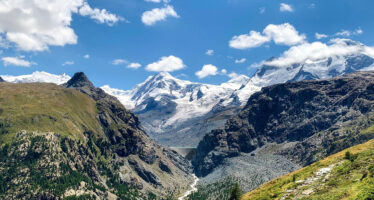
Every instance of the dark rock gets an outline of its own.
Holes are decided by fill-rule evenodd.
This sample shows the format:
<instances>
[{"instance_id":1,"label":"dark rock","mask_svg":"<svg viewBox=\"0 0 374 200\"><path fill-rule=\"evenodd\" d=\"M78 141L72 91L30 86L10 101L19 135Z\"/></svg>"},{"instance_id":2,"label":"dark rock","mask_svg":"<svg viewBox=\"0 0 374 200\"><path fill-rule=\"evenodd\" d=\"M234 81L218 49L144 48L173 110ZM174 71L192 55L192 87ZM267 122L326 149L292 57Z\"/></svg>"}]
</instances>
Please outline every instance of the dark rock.
<instances>
[{"instance_id":1,"label":"dark rock","mask_svg":"<svg viewBox=\"0 0 374 200\"><path fill-rule=\"evenodd\" d=\"M170 174L172 174L172 172L169 166L161 160L160 159L159 166L159 167L161 170Z\"/></svg>"},{"instance_id":2,"label":"dark rock","mask_svg":"<svg viewBox=\"0 0 374 200\"><path fill-rule=\"evenodd\" d=\"M152 173L153 172L148 171L135 160L131 160L131 158L128 162L130 165L141 178L145 181L152 184L157 185L161 185L161 184L157 176Z\"/></svg>"},{"instance_id":3,"label":"dark rock","mask_svg":"<svg viewBox=\"0 0 374 200\"><path fill-rule=\"evenodd\" d=\"M344 145L335 146L332 150L321 150L323 141L328 148L335 141L354 136L346 134L337 138L332 136L318 137L316 135L331 128L341 127L341 124L355 124L357 120L365 120L374 113L374 72L359 72L328 80L314 81L308 81L280 84L264 88L251 96L246 105L239 114L227 121L224 129L214 130L207 134L200 143L192 163L198 176L205 176L221 163L224 158L236 156L242 152L249 153L267 143L273 143L296 142L296 145L278 154L284 155L300 164L308 164L318 159L317 152L324 156L374 137L374 135L363 137L355 135L353 139L345 141ZM363 128L368 126L360 126Z\"/></svg>"},{"instance_id":4,"label":"dark rock","mask_svg":"<svg viewBox=\"0 0 374 200\"><path fill-rule=\"evenodd\" d=\"M0 82L6 82L1 76L0 77Z\"/></svg>"}]
</instances>

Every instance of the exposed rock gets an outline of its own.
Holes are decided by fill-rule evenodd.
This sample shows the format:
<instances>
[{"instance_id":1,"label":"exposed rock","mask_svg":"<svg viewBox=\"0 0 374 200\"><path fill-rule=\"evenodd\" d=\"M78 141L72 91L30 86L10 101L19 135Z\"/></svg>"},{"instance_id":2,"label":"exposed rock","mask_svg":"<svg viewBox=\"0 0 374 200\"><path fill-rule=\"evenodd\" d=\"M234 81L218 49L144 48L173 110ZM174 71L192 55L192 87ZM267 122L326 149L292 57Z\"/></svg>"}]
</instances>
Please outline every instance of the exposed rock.
<instances>
[{"instance_id":1,"label":"exposed rock","mask_svg":"<svg viewBox=\"0 0 374 200\"><path fill-rule=\"evenodd\" d=\"M368 140L374 137L374 134L361 135L359 131L374 123L370 119L374 110L374 72L359 72L332 79L319 81L306 81L281 84L263 88L261 91L251 96L243 110L227 122L224 129L213 130L205 136L199 145L193 161L197 176L205 176L222 163L225 158L238 156L241 152L248 153L268 143L289 144L293 143L282 149L274 150L274 154L284 155L295 162L303 165L308 164L325 156L351 146ZM357 131L348 131L343 129L361 123ZM340 137L335 137L336 133Z\"/></svg>"},{"instance_id":2,"label":"exposed rock","mask_svg":"<svg viewBox=\"0 0 374 200\"><path fill-rule=\"evenodd\" d=\"M5 81L0 75L0 82L5 82Z\"/></svg>"}]
</instances>

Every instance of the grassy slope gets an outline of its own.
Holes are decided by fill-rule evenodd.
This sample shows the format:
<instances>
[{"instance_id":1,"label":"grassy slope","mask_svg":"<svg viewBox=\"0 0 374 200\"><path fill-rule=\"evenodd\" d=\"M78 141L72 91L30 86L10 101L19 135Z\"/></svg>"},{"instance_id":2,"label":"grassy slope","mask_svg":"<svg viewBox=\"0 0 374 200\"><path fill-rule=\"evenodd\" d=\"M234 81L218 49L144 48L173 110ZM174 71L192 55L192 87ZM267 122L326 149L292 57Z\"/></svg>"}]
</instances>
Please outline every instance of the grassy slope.
<instances>
[{"instance_id":1,"label":"grassy slope","mask_svg":"<svg viewBox=\"0 0 374 200\"><path fill-rule=\"evenodd\" d=\"M66 89L53 84L37 83L18 84L4 83L0 83L0 143L9 143L14 134L21 130L48 132L54 132L80 140L82 135L85 130L96 130L93 132L100 132L101 128L98 122L95 118L97 111L95 102L85 95L77 91L70 89Z\"/></svg>"},{"instance_id":2,"label":"grassy slope","mask_svg":"<svg viewBox=\"0 0 374 200\"><path fill-rule=\"evenodd\" d=\"M292 192L286 199L295 199L297 195L300 199L311 199L315 200L320 199L350 199L365 200L374 199L374 140L371 140L363 144L352 147L326 158L311 165L281 177L264 184L257 189L242 196L242 200L256 200L279 199L290 190L298 191L296 193ZM316 172L323 168L334 165L335 164L327 180L326 181L318 180L314 183L295 190L294 189L303 184L296 181L305 180L315 176ZM348 160L344 157L347 151L354 154L354 159ZM301 195L299 194L309 189L313 189L312 193L308 195ZM374 126L372 126L362 132L365 133L370 132L374 130Z\"/></svg>"}]
</instances>

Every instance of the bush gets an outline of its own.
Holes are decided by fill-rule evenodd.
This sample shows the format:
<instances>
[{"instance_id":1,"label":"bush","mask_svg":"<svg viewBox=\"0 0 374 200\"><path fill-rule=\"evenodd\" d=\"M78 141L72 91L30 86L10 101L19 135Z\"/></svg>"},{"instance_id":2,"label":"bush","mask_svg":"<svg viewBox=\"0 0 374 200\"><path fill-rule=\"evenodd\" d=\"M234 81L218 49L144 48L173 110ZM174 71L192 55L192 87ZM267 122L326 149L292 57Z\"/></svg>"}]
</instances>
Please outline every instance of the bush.
<instances>
[{"instance_id":1,"label":"bush","mask_svg":"<svg viewBox=\"0 0 374 200\"><path fill-rule=\"evenodd\" d=\"M347 151L345 154L344 160L345 159L346 159L352 162L357 158L357 155L352 154L350 151Z\"/></svg>"}]
</instances>

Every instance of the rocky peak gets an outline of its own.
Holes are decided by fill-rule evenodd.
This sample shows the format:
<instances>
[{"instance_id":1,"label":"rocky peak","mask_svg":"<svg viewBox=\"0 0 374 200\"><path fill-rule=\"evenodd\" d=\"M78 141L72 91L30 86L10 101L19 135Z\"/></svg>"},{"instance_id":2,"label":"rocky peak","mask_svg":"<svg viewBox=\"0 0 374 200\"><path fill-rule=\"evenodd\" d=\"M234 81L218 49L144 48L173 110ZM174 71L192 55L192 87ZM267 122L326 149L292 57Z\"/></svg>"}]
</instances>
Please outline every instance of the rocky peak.
<instances>
[{"instance_id":1,"label":"rocky peak","mask_svg":"<svg viewBox=\"0 0 374 200\"><path fill-rule=\"evenodd\" d=\"M76 72L73 77L65 84L63 85L66 87L71 88L88 87L94 87L93 85L89 80L86 75L82 72Z\"/></svg>"},{"instance_id":2,"label":"rocky peak","mask_svg":"<svg viewBox=\"0 0 374 200\"><path fill-rule=\"evenodd\" d=\"M0 75L0 82L5 82L5 81Z\"/></svg>"}]
</instances>

